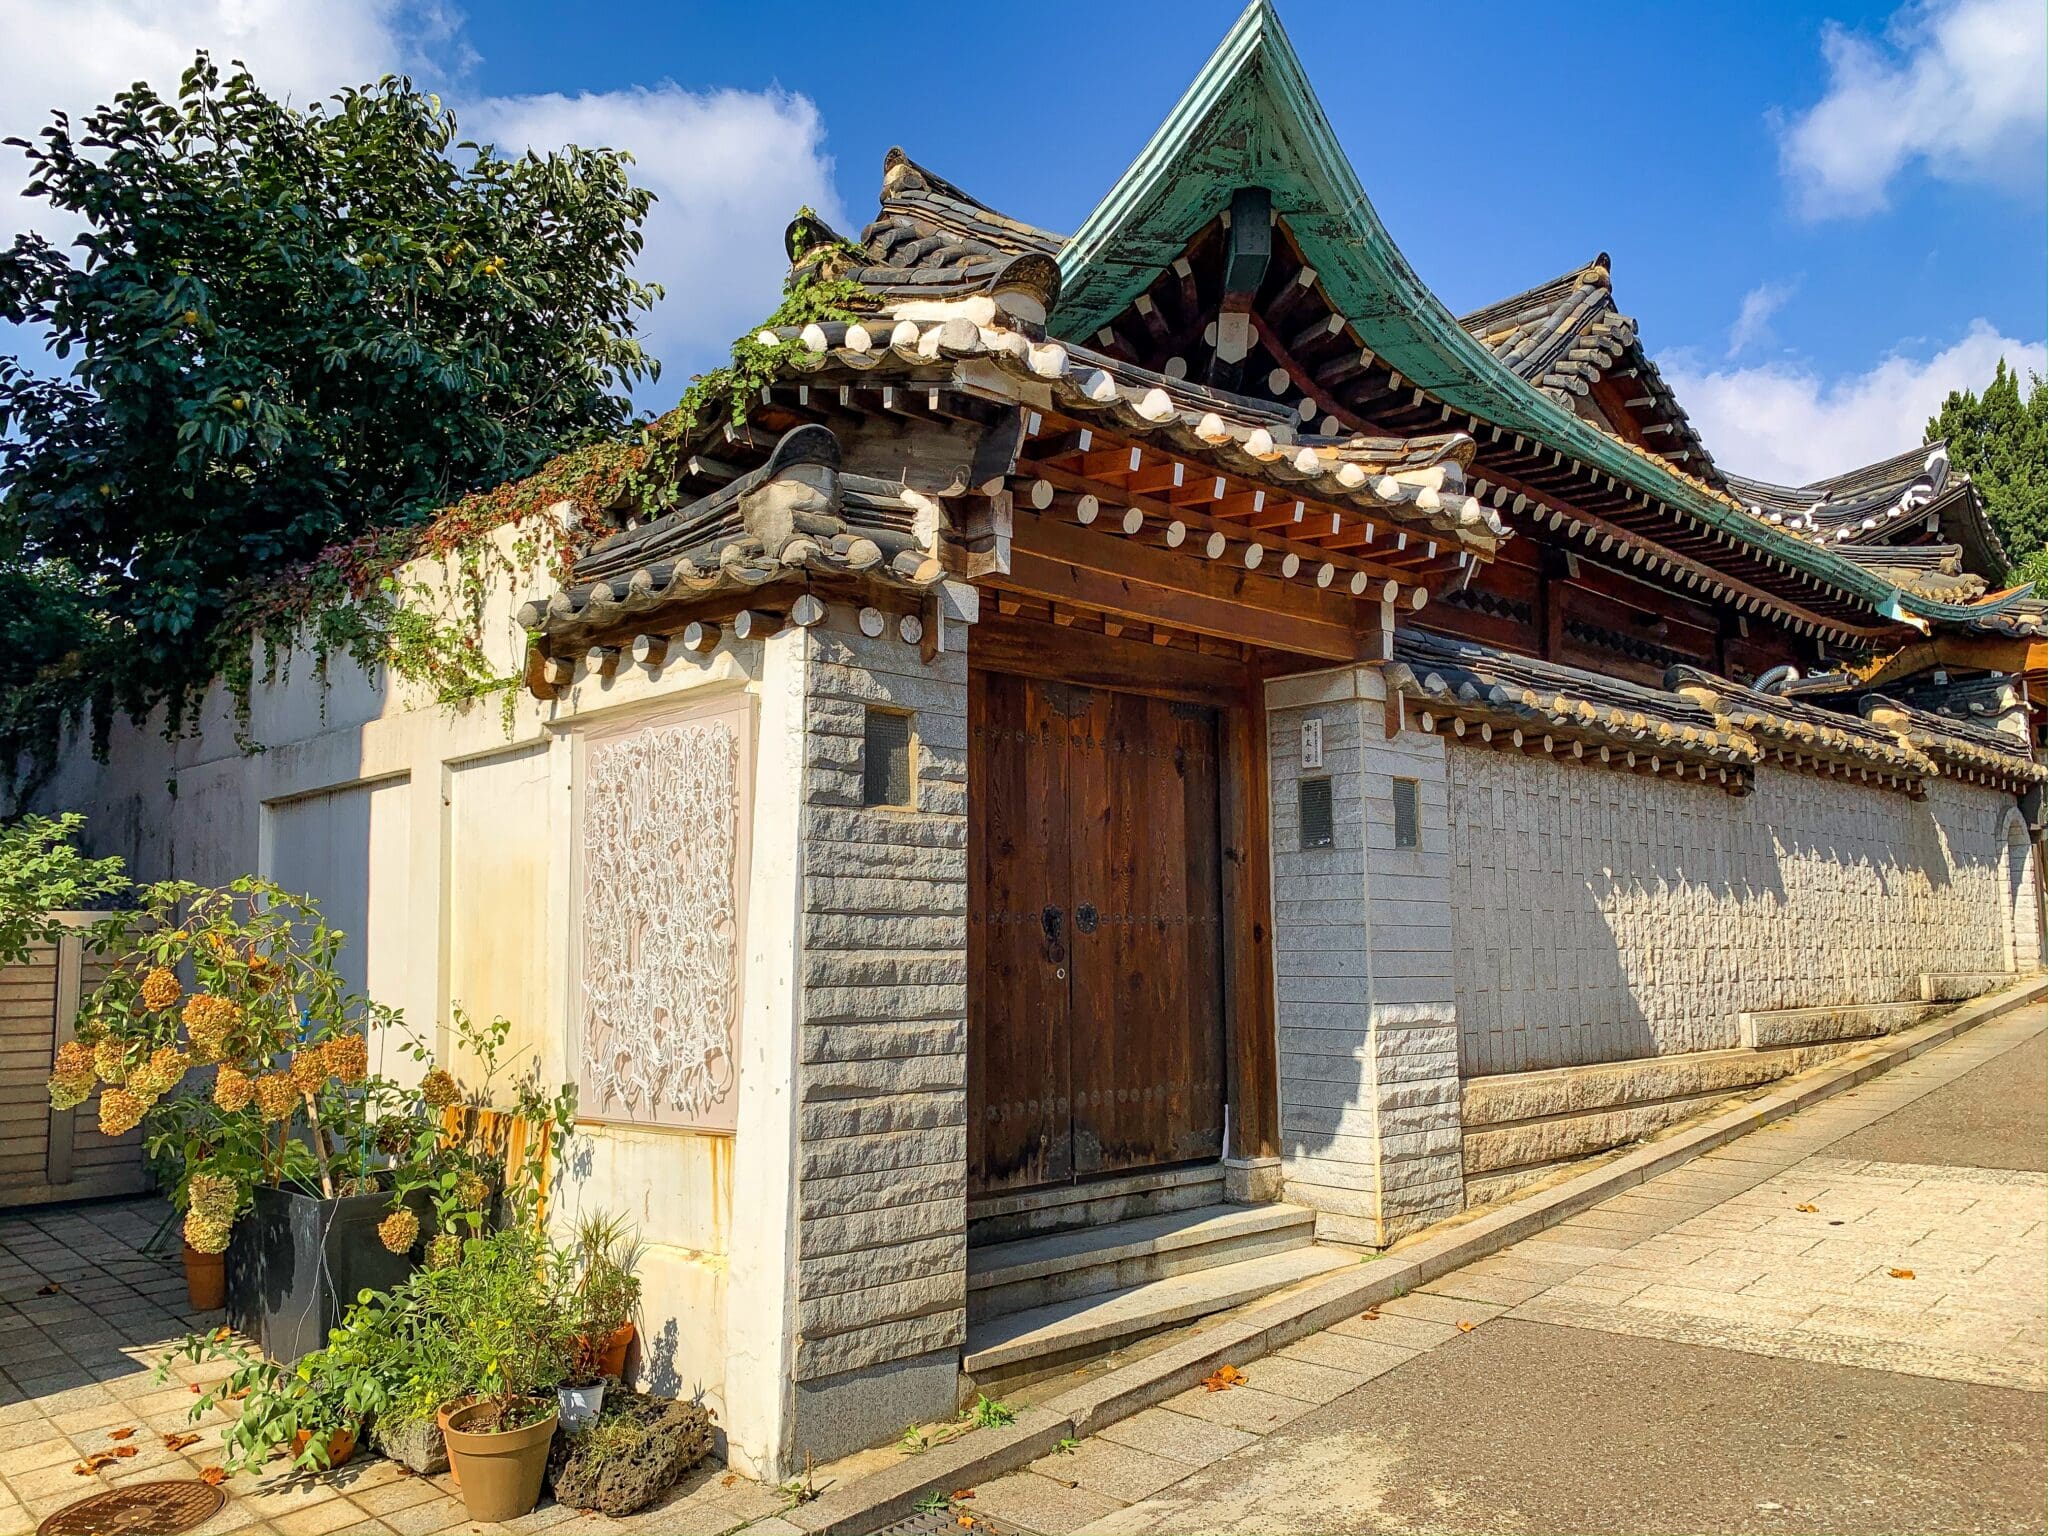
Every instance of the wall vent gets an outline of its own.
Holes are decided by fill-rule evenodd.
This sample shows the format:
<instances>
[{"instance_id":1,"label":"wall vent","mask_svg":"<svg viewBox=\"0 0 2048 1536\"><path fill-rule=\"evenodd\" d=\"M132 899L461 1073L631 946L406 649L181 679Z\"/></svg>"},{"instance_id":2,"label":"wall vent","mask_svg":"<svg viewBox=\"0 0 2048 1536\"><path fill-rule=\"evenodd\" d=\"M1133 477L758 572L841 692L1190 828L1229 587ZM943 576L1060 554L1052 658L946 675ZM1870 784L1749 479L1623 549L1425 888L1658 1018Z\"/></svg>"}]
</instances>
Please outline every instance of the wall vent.
<instances>
[{"instance_id":1,"label":"wall vent","mask_svg":"<svg viewBox=\"0 0 2048 1536\"><path fill-rule=\"evenodd\" d=\"M1334 844L1334 818L1332 783L1328 777L1302 779L1299 783L1299 815L1302 849L1327 848Z\"/></svg>"},{"instance_id":2,"label":"wall vent","mask_svg":"<svg viewBox=\"0 0 2048 1536\"><path fill-rule=\"evenodd\" d=\"M908 808L914 801L912 753L912 714L870 708L865 711L863 770L863 806L871 807Z\"/></svg>"},{"instance_id":3,"label":"wall vent","mask_svg":"<svg viewBox=\"0 0 2048 1536\"><path fill-rule=\"evenodd\" d=\"M1394 820L1394 844L1396 849L1411 850L1420 848L1419 805L1419 782L1411 778L1395 778L1392 782L1392 793Z\"/></svg>"}]
</instances>

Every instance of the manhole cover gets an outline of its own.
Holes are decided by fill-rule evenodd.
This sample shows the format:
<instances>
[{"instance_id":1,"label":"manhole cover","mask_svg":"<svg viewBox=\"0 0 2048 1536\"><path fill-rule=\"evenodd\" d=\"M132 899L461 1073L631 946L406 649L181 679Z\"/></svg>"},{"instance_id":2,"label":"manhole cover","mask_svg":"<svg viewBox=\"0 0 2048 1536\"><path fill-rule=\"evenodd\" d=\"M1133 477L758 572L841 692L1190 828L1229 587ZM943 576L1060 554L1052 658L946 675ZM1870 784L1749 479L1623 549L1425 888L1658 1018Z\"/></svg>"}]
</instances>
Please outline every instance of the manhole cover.
<instances>
[{"instance_id":1,"label":"manhole cover","mask_svg":"<svg viewBox=\"0 0 2048 1536\"><path fill-rule=\"evenodd\" d=\"M222 1508L227 1498L222 1490L199 1480L171 1480L128 1486L82 1499L49 1515L37 1528L37 1536L171 1536L204 1523Z\"/></svg>"},{"instance_id":2,"label":"manhole cover","mask_svg":"<svg viewBox=\"0 0 2048 1536\"><path fill-rule=\"evenodd\" d=\"M879 1529L872 1536L1025 1536L1024 1529L1005 1520L997 1521L973 1514L972 1501L956 1501L947 1508L931 1511L920 1511ZM972 1521L971 1527L962 1525L963 1515Z\"/></svg>"}]
</instances>

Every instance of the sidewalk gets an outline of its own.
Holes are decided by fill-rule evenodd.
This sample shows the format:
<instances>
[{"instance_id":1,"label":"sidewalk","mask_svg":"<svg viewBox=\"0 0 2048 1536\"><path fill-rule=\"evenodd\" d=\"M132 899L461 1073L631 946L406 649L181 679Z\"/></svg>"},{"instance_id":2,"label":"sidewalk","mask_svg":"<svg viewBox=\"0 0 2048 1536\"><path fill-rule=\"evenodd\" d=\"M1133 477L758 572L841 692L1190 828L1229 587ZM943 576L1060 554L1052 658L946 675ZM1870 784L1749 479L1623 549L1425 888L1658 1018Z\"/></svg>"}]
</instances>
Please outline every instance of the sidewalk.
<instances>
[{"instance_id":1,"label":"sidewalk","mask_svg":"<svg viewBox=\"0 0 2048 1536\"><path fill-rule=\"evenodd\" d=\"M1614 1197L1510 1248L1244 1366L1244 1383L1219 1392L1196 1388L981 1487L955 1505L1001 1533L1689 1530L1740 1531L2039 1531L2048 1517L2048 1136L2048 1010L2036 1005L2005 1016L1879 1077Z\"/></svg>"}]
</instances>

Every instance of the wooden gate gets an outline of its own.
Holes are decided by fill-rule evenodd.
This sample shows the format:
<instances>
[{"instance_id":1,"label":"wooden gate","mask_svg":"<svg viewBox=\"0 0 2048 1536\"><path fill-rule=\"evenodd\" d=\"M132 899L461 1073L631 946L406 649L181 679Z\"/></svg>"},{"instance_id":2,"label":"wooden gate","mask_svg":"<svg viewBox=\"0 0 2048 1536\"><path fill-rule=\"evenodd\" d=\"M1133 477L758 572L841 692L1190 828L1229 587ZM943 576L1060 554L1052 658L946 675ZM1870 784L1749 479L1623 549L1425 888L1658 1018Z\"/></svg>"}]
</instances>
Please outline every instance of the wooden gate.
<instances>
[{"instance_id":1,"label":"wooden gate","mask_svg":"<svg viewBox=\"0 0 2048 1536\"><path fill-rule=\"evenodd\" d=\"M984 1195L1221 1156L1225 1078L1217 712L1208 707L976 670L970 680L969 1113L970 1195Z\"/></svg>"},{"instance_id":2,"label":"wooden gate","mask_svg":"<svg viewBox=\"0 0 2048 1536\"><path fill-rule=\"evenodd\" d=\"M47 1084L57 1046L71 1037L81 999L99 985L110 966L102 956L86 952L79 932L66 932L54 945L38 944L24 963L0 969L0 1208L140 1192L149 1187L139 1128L110 1139L98 1129L98 1092L76 1109L57 1111L50 1107ZM98 914L80 914L77 921L84 923Z\"/></svg>"}]
</instances>

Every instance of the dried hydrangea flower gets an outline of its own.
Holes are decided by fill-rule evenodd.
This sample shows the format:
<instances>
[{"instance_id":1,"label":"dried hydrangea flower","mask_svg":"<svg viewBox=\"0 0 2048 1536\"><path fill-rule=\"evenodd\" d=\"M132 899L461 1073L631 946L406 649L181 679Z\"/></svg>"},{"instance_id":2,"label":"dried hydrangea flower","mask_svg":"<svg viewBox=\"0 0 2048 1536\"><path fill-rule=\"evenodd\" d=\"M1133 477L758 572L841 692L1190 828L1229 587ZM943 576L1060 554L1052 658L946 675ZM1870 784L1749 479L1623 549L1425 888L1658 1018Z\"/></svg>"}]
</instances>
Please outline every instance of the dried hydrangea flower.
<instances>
[{"instance_id":1,"label":"dried hydrangea flower","mask_svg":"<svg viewBox=\"0 0 2048 1536\"><path fill-rule=\"evenodd\" d=\"M182 988L175 974L170 968L159 965L151 969L145 977L140 989L140 998L145 1008L156 1012L173 1007L182 996Z\"/></svg>"},{"instance_id":2,"label":"dried hydrangea flower","mask_svg":"<svg viewBox=\"0 0 2048 1536\"><path fill-rule=\"evenodd\" d=\"M114 1087L102 1092L99 1109L99 1125L103 1135L117 1137L139 1125L148 1106L148 1101L124 1088Z\"/></svg>"},{"instance_id":3,"label":"dried hydrangea flower","mask_svg":"<svg viewBox=\"0 0 2048 1536\"><path fill-rule=\"evenodd\" d=\"M462 1244L459 1236L451 1232L442 1232L430 1239L425 1250L424 1266L429 1269L444 1269L460 1261L462 1253Z\"/></svg>"},{"instance_id":4,"label":"dried hydrangea flower","mask_svg":"<svg viewBox=\"0 0 2048 1536\"><path fill-rule=\"evenodd\" d=\"M255 1098L263 1119L267 1123L282 1121L289 1117L300 1096L290 1074L283 1072L265 1073L255 1080Z\"/></svg>"},{"instance_id":5,"label":"dried hydrangea flower","mask_svg":"<svg viewBox=\"0 0 2048 1536\"><path fill-rule=\"evenodd\" d=\"M207 1254L219 1254L227 1248L232 1232L232 1220L201 1212L196 1207L187 1213L183 1228L184 1240L196 1251Z\"/></svg>"},{"instance_id":6,"label":"dried hydrangea flower","mask_svg":"<svg viewBox=\"0 0 2048 1536\"><path fill-rule=\"evenodd\" d=\"M124 1082L127 1076L125 1049L122 1041L109 1037L99 1041L93 1048L94 1071L102 1082L117 1084Z\"/></svg>"},{"instance_id":7,"label":"dried hydrangea flower","mask_svg":"<svg viewBox=\"0 0 2048 1536\"><path fill-rule=\"evenodd\" d=\"M459 1102L460 1091L453 1077L444 1069L436 1068L426 1074L421 1083L422 1097L429 1108L438 1111L452 1106Z\"/></svg>"},{"instance_id":8,"label":"dried hydrangea flower","mask_svg":"<svg viewBox=\"0 0 2048 1536\"><path fill-rule=\"evenodd\" d=\"M218 1068L213 1095L214 1101L219 1108L230 1113L239 1112L252 1102L256 1089L255 1079L237 1067L224 1064Z\"/></svg>"},{"instance_id":9,"label":"dried hydrangea flower","mask_svg":"<svg viewBox=\"0 0 2048 1536\"><path fill-rule=\"evenodd\" d=\"M229 1054L228 1044L233 1031L243 1017L242 1007L228 999L204 993L194 995L186 1004L181 1016L194 1046L203 1059L217 1060Z\"/></svg>"},{"instance_id":10,"label":"dried hydrangea flower","mask_svg":"<svg viewBox=\"0 0 2048 1536\"><path fill-rule=\"evenodd\" d=\"M323 1049L327 1067L332 1076L345 1084L361 1083L368 1074L368 1051L366 1038L357 1032L335 1036L327 1042Z\"/></svg>"},{"instance_id":11,"label":"dried hydrangea flower","mask_svg":"<svg viewBox=\"0 0 2048 1536\"><path fill-rule=\"evenodd\" d=\"M163 1046L154 1050L146 1061L131 1074L130 1085L137 1093L152 1099L160 1097L169 1092L180 1083L191 1064L190 1054L171 1046Z\"/></svg>"},{"instance_id":12,"label":"dried hydrangea flower","mask_svg":"<svg viewBox=\"0 0 2048 1536\"><path fill-rule=\"evenodd\" d=\"M230 1223L241 1201L240 1185L232 1177L216 1174L194 1173L188 1182L187 1191L189 1210Z\"/></svg>"},{"instance_id":13,"label":"dried hydrangea flower","mask_svg":"<svg viewBox=\"0 0 2048 1536\"><path fill-rule=\"evenodd\" d=\"M377 1229L380 1242L390 1252L400 1254L408 1252L419 1238L420 1226L418 1217L410 1208L400 1207L380 1222Z\"/></svg>"},{"instance_id":14,"label":"dried hydrangea flower","mask_svg":"<svg viewBox=\"0 0 2048 1536\"><path fill-rule=\"evenodd\" d=\"M315 1093L325 1084L329 1074L324 1052L317 1048L303 1048L295 1053L289 1066L289 1079L301 1093Z\"/></svg>"}]
</instances>

